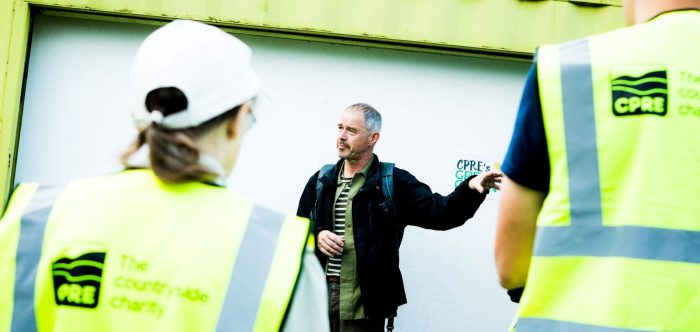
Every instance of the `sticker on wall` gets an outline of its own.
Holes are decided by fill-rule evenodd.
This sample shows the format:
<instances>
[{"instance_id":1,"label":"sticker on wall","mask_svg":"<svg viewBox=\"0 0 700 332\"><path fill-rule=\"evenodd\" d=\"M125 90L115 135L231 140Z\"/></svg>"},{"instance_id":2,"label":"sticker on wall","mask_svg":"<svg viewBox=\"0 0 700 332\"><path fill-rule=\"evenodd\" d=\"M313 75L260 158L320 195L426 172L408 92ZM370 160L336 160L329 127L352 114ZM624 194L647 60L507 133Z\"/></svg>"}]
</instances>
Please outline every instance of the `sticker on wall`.
<instances>
[{"instance_id":1,"label":"sticker on wall","mask_svg":"<svg viewBox=\"0 0 700 332\"><path fill-rule=\"evenodd\" d=\"M455 168L453 172L454 188L458 186L465 180L474 175L478 175L485 172L494 171L500 171L500 163L494 158L487 158L471 155L464 155L454 162ZM487 199L492 200L498 200L498 190L494 189L491 189Z\"/></svg>"}]
</instances>

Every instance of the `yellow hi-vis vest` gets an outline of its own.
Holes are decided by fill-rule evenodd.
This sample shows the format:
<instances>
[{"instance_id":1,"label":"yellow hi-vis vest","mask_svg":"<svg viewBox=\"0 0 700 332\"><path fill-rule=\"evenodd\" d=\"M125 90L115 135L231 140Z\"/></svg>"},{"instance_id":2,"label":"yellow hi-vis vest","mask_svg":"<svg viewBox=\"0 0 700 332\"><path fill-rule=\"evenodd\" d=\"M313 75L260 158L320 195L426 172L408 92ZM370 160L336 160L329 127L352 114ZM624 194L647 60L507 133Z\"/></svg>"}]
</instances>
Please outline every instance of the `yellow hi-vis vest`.
<instances>
[{"instance_id":1,"label":"yellow hi-vis vest","mask_svg":"<svg viewBox=\"0 0 700 332\"><path fill-rule=\"evenodd\" d=\"M537 231L527 283L518 312L516 331L700 331L700 11L689 10L664 14L644 24L560 45L540 47L537 60L540 95L551 168L550 190L537 221Z\"/></svg>"},{"instance_id":2,"label":"yellow hi-vis vest","mask_svg":"<svg viewBox=\"0 0 700 332\"><path fill-rule=\"evenodd\" d=\"M149 170L132 170L113 175L75 181L62 188L46 188L32 184L22 184L15 190L8 208L0 221L0 331L278 331L283 323L300 272L310 221L294 216L285 216L256 205L224 188L200 183L164 184Z\"/></svg>"}]
</instances>

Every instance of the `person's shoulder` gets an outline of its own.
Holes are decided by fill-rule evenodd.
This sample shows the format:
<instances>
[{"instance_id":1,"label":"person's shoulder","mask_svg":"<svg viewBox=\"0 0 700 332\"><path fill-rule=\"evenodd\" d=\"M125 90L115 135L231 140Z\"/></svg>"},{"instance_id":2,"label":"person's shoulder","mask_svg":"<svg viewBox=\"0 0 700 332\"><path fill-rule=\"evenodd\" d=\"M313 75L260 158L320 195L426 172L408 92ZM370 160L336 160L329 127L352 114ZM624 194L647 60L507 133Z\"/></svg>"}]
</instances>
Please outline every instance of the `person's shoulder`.
<instances>
[{"instance_id":1,"label":"person's shoulder","mask_svg":"<svg viewBox=\"0 0 700 332\"><path fill-rule=\"evenodd\" d=\"M587 40L597 42L608 40L626 40L632 38L637 33L648 28L648 25L645 23L623 27L609 31L591 35L586 38Z\"/></svg>"},{"instance_id":2,"label":"person's shoulder","mask_svg":"<svg viewBox=\"0 0 700 332\"><path fill-rule=\"evenodd\" d=\"M160 181L152 170L144 168L140 169L128 169L113 173L86 177L75 179L66 184L66 190L72 193L76 193L87 196L98 193L105 192L113 193L118 192L139 192L153 188L159 187L174 186Z\"/></svg>"},{"instance_id":3,"label":"person's shoulder","mask_svg":"<svg viewBox=\"0 0 700 332\"><path fill-rule=\"evenodd\" d=\"M393 171L395 175L408 175L412 176L412 175L408 170L398 167L394 164Z\"/></svg>"},{"instance_id":4,"label":"person's shoulder","mask_svg":"<svg viewBox=\"0 0 700 332\"><path fill-rule=\"evenodd\" d=\"M624 38L626 36L648 28L648 23L642 23L615 29L599 33L589 35L556 44L549 44L541 45L538 49L555 48L563 49L576 47L591 41L596 41L608 39L615 39Z\"/></svg>"},{"instance_id":5,"label":"person's shoulder","mask_svg":"<svg viewBox=\"0 0 700 332\"><path fill-rule=\"evenodd\" d=\"M65 187L65 191L73 195L106 199L118 199L122 197L127 197L176 194L180 195L199 196L206 195L209 199L225 201L233 199L242 201L243 197L230 190L226 186L208 182L193 181L178 183L163 182L151 169L128 169L122 171L104 175L82 178L71 181Z\"/></svg>"},{"instance_id":6,"label":"person's shoulder","mask_svg":"<svg viewBox=\"0 0 700 332\"><path fill-rule=\"evenodd\" d=\"M84 177L75 179L59 184L42 183L40 187L53 186L59 186L64 187L66 192L73 193L95 193L99 192L112 185L122 184L124 182L114 176L121 173L114 174Z\"/></svg>"},{"instance_id":7,"label":"person's shoulder","mask_svg":"<svg viewBox=\"0 0 700 332\"><path fill-rule=\"evenodd\" d=\"M140 182L146 180L154 181L156 178L155 174L151 169L143 168L137 168L131 169L131 168L108 174L84 177L72 180L67 184L71 186L101 186L113 184L120 184L125 185L134 182Z\"/></svg>"},{"instance_id":8,"label":"person's shoulder","mask_svg":"<svg viewBox=\"0 0 700 332\"><path fill-rule=\"evenodd\" d=\"M394 180L396 182L411 182L416 181L416 179L414 175L407 170L399 167L394 166L393 168Z\"/></svg>"},{"instance_id":9,"label":"person's shoulder","mask_svg":"<svg viewBox=\"0 0 700 332\"><path fill-rule=\"evenodd\" d=\"M337 175L342 159L334 163L335 164L331 163L321 165L317 171L312 175L311 179L320 178L328 178L330 179Z\"/></svg>"},{"instance_id":10,"label":"person's shoulder","mask_svg":"<svg viewBox=\"0 0 700 332\"><path fill-rule=\"evenodd\" d=\"M320 177L322 177L323 167L327 166L325 165L324 165L320 167L320 168L316 170L310 175L307 185L314 183L319 180Z\"/></svg>"},{"instance_id":11,"label":"person's shoulder","mask_svg":"<svg viewBox=\"0 0 700 332\"><path fill-rule=\"evenodd\" d=\"M305 193L314 188L316 187L318 180L319 182L322 176L321 174L324 170L322 169L328 165L323 165L313 172L308 179L305 186Z\"/></svg>"}]
</instances>

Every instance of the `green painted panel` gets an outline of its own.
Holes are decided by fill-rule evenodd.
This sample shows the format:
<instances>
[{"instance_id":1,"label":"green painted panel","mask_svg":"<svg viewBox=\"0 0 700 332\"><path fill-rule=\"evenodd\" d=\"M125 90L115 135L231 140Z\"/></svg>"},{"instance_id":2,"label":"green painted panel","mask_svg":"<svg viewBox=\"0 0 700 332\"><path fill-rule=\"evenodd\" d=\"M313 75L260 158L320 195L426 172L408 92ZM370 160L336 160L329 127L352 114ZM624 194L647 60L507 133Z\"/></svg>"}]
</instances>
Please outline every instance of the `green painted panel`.
<instances>
[{"instance_id":1,"label":"green painted panel","mask_svg":"<svg viewBox=\"0 0 700 332\"><path fill-rule=\"evenodd\" d=\"M558 42L618 27L623 24L622 13L618 0L521 1L513 0L447 0L438 2L418 0L258 0L235 1L215 0L200 1L184 0L151 0L147 1L125 0L28 0L32 4L97 12L115 13L123 15L164 18L189 18L231 26L377 41L487 52L501 52L528 55L540 44Z\"/></svg>"},{"instance_id":2,"label":"green painted panel","mask_svg":"<svg viewBox=\"0 0 700 332\"><path fill-rule=\"evenodd\" d=\"M4 205L7 199L7 193L9 192L8 181L12 171L11 162L13 152L8 150L9 144L14 138L15 134L11 129L14 125L13 121L9 119L16 110L5 106L5 93L9 86L7 79L8 63L10 55L10 45L13 19L14 2L7 0L0 0L0 211L4 211Z\"/></svg>"},{"instance_id":3,"label":"green painted panel","mask_svg":"<svg viewBox=\"0 0 700 332\"><path fill-rule=\"evenodd\" d=\"M565 1L569 1L573 3L583 4L602 5L607 5L622 6L622 0L563 0Z\"/></svg>"},{"instance_id":4,"label":"green painted panel","mask_svg":"<svg viewBox=\"0 0 700 332\"><path fill-rule=\"evenodd\" d=\"M440 1L408 0L210 0L202 1L184 0L0 0L0 113L0 205L4 205L12 183L12 174L21 107L20 101L30 21L30 9L54 9L58 13L77 12L92 14L108 14L102 18L122 20L131 18L153 20L166 20L181 18L200 20L235 29L244 29L250 33L279 34L292 38L337 41L345 43L378 45L400 49L461 54L468 53L475 56L528 58L538 45L561 42L589 34L606 31L624 25L620 0L551 0L531 1L509 0L444 0Z\"/></svg>"},{"instance_id":5,"label":"green painted panel","mask_svg":"<svg viewBox=\"0 0 700 332\"><path fill-rule=\"evenodd\" d=\"M0 6L0 26L5 33L0 33L0 47L3 51L0 56L0 74L0 187L0 208L4 208L9 193L12 185L12 173L15 163L16 147L20 110L20 101L26 54L27 41L29 29L29 6L23 2L1 1Z\"/></svg>"}]
</instances>

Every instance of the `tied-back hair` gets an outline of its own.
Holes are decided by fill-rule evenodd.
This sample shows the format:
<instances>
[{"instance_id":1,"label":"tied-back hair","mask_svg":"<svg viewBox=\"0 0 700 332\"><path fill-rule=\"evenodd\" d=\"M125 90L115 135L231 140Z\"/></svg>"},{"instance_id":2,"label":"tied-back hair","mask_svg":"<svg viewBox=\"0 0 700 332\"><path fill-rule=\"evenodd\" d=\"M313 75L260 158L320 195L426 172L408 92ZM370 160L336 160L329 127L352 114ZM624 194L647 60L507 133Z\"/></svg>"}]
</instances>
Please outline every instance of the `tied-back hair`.
<instances>
[{"instance_id":1,"label":"tied-back hair","mask_svg":"<svg viewBox=\"0 0 700 332\"><path fill-rule=\"evenodd\" d=\"M194 181L211 180L218 175L199 163L200 150L195 140L227 120L236 116L241 106L241 104L225 112L195 127L180 129L166 129L152 122L146 129L140 131L135 141L121 156L122 163L127 167L129 158L141 148L144 144L148 144L150 166L158 177L165 182L172 183L180 183ZM188 109L188 100L180 89L172 87L154 89L148 93L145 103L149 112L158 111L162 113L164 117Z\"/></svg>"},{"instance_id":2,"label":"tied-back hair","mask_svg":"<svg viewBox=\"0 0 700 332\"><path fill-rule=\"evenodd\" d=\"M373 107L371 105L364 103L357 103L347 107L348 110L359 111L363 112L364 116L366 130L370 133L377 133L381 132L382 120L381 114Z\"/></svg>"}]
</instances>

